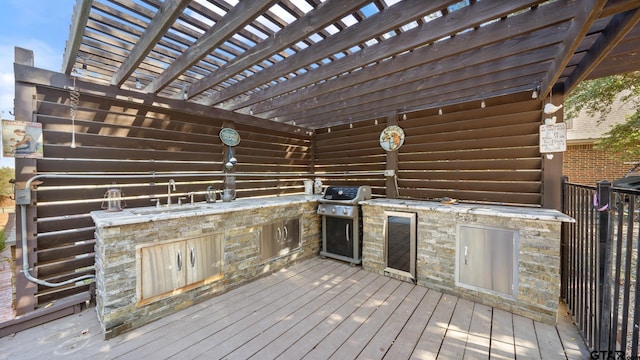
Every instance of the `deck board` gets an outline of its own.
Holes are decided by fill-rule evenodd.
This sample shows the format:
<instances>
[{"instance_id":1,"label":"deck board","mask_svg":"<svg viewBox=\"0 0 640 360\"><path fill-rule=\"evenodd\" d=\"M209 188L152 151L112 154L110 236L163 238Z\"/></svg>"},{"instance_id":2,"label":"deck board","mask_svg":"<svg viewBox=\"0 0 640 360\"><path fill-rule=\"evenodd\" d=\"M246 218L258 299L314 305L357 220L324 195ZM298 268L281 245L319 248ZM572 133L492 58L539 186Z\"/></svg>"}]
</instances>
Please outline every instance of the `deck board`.
<instances>
[{"instance_id":1,"label":"deck board","mask_svg":"<svg viewBox=\"0 0 640 360\"><path fill-rule=\"evenodd\" d=\"M341 360L344 359L355 359L369 342L378 332L385 322L412 290L413 285L408 283L402 283L391 294L387 299L376 308L374 313L360 325L356 331L332 354L331 359Z\"/></svg>"},{"instance_id":2,"label":"deck board","mask_svg":"<svg viewBox=\"0 0 640 360\"><path fill-rule=\"evenodd\" d=\"M361 360L368 359L380 359L384 357L387 352L394 343L398 335L408 320L415 312L418 305L424 297L428 290L427 288L414 286L411 291L404 300L389 317L385 323L360 353L357 358Z\"/></svg>"},{"instance_id":3,"label":"deck board","mask_svg":"<svg viewBox=\"0 0 640 360\"><path fill-rule=\"evenodd\" d=\"M485 359L489 358L491 339L491 321L493 312L490 306L475 303L474 306L465 349L465 353L463 359L468 360Z\"/></svg>"},{"instance_id":4,"label":"deck board","mask_svg":"<svg viewBox=\"0 0 640 360\"><path fill-rule=\"evenodd\" d=\"M314 258L262 278L108 340L104 340L93 308L0 339L0 359L35 359L63 357L67 359L127 359L131 358L172 359L304 359L496 359L533 359L548 358L583 359L589 353L568 316L558 317L562 322L555 326L540 323L508 312L408 283L371 273L336 260Z\"/></svg>"},{"instance_id":5,"label":"deck board","mask_svg":"<svg viewBox=\"0 0 640 360\"><path fill-rule=\"evenodd\" d=\"M415 348L410 358L413 359L435 359L437 355L449 324L458 298L451 295L445 294L441 296L437 306Z\"/></svg>"},{"instance_id":6,"label":"deck board","mask_svg":"<svg viewBox=\"0 0 640 360\"><path fill-rule=\"evenodd\" d=\"M515 343L515 348L517 359L526 359L537 360L541 359L534 324L534 322L530 319L525 318L521 316L513 315L513 324Z\"/></svg>"},{"instance_id":7,"label":"deck board","mask_svg":"<svg viewBox=\"0 0 640 360\"><path fill-rule=\"evenodd\" d=\"M351 284L347 289L331 300L323 304L321 304L319 308L313 309L313 313L302 321L295 324L279 337L262 348L251 357L253 359L271 359L275 358L292 347L296 343L301 340L304 336L319 325L326 318L335 313L343 306L349 302L354 296L370 286L378 286L373 284L374 280L379 281L382 279L373 274L362 271L358 275L366 274L361 280ZM300 347L303 343L298 343L294 348Z\"/></svg>"},{"instance_id":8,"label":"deck board","mask_svg":"<svg viewBox=\"0 0 640 360\"><path fill-rule=\"evenodd\" d=\"M438 355L439 357L449 359L463 359L464 355L465 345L467 341L473 310L473 302L459 298L455 307L452 318L447 330Z\"/></svg>"}]
</instances>

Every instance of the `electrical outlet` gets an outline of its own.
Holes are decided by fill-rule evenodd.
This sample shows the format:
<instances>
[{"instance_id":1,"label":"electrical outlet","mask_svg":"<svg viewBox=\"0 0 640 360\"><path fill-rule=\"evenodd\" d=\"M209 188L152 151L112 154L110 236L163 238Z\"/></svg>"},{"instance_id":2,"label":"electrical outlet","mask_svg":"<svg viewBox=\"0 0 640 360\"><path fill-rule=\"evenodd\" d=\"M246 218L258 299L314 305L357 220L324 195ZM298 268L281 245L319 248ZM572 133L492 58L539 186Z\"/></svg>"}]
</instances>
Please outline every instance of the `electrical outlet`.
<instances>
[{"instance_id":1,"label":"electrical outlet","mask_svg":"<svg viewBox=\"0 0 640 360\"><path fill-rule=\"evenodd\" d=\"M386 170L385 169L384 174L386 177L390 177L395 176L395 170Z\"/></svg>"}]
</instances>

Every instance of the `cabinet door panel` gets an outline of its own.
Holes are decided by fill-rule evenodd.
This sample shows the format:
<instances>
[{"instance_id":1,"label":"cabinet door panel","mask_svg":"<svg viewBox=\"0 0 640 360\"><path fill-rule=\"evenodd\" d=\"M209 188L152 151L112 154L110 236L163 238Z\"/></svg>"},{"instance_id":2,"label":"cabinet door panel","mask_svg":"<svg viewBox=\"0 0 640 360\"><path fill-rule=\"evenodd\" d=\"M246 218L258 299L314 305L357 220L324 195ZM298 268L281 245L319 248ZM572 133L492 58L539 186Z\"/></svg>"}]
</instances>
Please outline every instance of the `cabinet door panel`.
<instances>
[{"instance_id":1,"label":"cabinet door panel","mask_svg":"<svg viewBox=\"0 0 640 360\"><path fill-rule=\"evenodd\" d=\"M285 254L299 247L300 247L300 218L294 218L284 222L283 231L284 242L281 249L280 254Z\"/></svg>"},{"instance_id":2,"label":"cabinet door panel","mask_svg":"<svg viewBox=\"0 0 640 360\"><path fill-rule=\"evenodd\" d=\"M261 233L261 260L266 260L278 255L280 246L279 243L278 230L281 231L279 223L270 223L262 226Z\"/></svg>"},{"instance_id":3,"label":"cabinet door panel","mask_svg":"<svg viewBox=\"0 0 640 360\"><path fill-rule=\"evenodd\" d=\"M141 284L142 298L145 299L168 292L185 285L186 278L185 277L186 270L185 265L185 251L184 242L176 242L165 244L146 247L141 249Z\"/></svg>"},{"instance_id":4,"label":"cabinet door panel","mask_svg":"<svg viewBox=\"0 0 640 360\"><path fill-rule=\"evenodd\" d=\"M222 273L222 235L216 234L193 239L189 239L186 243L186 248L185 265L187 268L187 284L194 283Z\"/></svg>"}]
</instances>

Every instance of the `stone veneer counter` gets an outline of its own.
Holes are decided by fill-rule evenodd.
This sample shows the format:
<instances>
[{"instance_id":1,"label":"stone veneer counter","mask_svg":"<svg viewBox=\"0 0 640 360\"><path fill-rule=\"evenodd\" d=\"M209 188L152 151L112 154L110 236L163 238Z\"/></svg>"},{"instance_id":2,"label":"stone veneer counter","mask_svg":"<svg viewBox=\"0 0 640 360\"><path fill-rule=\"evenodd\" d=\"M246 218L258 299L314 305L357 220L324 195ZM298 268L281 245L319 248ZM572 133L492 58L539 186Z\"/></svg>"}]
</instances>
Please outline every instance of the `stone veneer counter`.
<instances>
[{"instance_id":1,"label":"stone veneer counter","mask_svg":"<svg viewBox=\"0 0 640 360\"><path fill-rule=\"evenodd\" d=\"M105 339L110 338L221 293L229 289L288 266L303 259L318 255L321 243L320 222L316 214L317 200L322 196L304 195L289 195L264 198L240 199L229 202L203 203L126 209L118 212L97 211L90 213L96 225L96 309ZM185 247L180 260L185 264L190 261L188 247L193 243L216 253L216 274L187 284L179 283L179 288L148 298L142 298L142 280L150 271L144 271L141 258L145 248L150 256L159 256L173 249L174 243ZM260 245L273 229L294 218L299 226L300 246L265 258ZM166 268L179 266L174 264L158 270L162 273ZM171 255L171 262L177 258Z\"/></svg>"},{"instance_id":2,"label":"stone veneer counter","mask_svg":"<svg viewBox=\"0 0 640 360\"><path fill-rule=\"evenodd\" d=\"M444 204L433 201L410 200L381 198L362 202L363 226L363 268L382 275L395 276L385 270L385 233L386 211L417 214L416 237L415 281L419 285L499 308L537 320L549 323L556 323L560 294L560 247L562 222L573 222L574 219L556 210L549 209L475 204ZM517 271L515 296L509 296L491 291L460 285L456 278L456 251L459 225L492 229L507 229L517 233Z\"/></svg>"}]
</instances>

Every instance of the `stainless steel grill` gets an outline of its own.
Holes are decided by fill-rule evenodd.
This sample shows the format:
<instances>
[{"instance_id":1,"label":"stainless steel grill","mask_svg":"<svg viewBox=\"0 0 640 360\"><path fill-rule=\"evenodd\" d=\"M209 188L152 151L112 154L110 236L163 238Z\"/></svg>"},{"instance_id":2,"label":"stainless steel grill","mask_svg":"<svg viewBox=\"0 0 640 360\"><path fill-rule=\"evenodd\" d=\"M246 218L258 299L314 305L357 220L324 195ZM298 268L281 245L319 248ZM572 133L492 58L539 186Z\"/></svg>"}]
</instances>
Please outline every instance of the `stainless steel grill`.
<instances>
[{"instance_id":1,"label":"stainless steel grill","mask_svg":"<svg viewBox=\"0 0 640 360\"><path fill-rule=\"evenodd\" d=\"M349 262L353 265L361 263L362 245L362 220L360 214L360 209L359 202L371 198L371 188L368 186L361 186L357 187L327 187L317 209L317 213L322 216L322 248L320 253L321 257L329 257Z\"/></svg>"}]
</instances>

